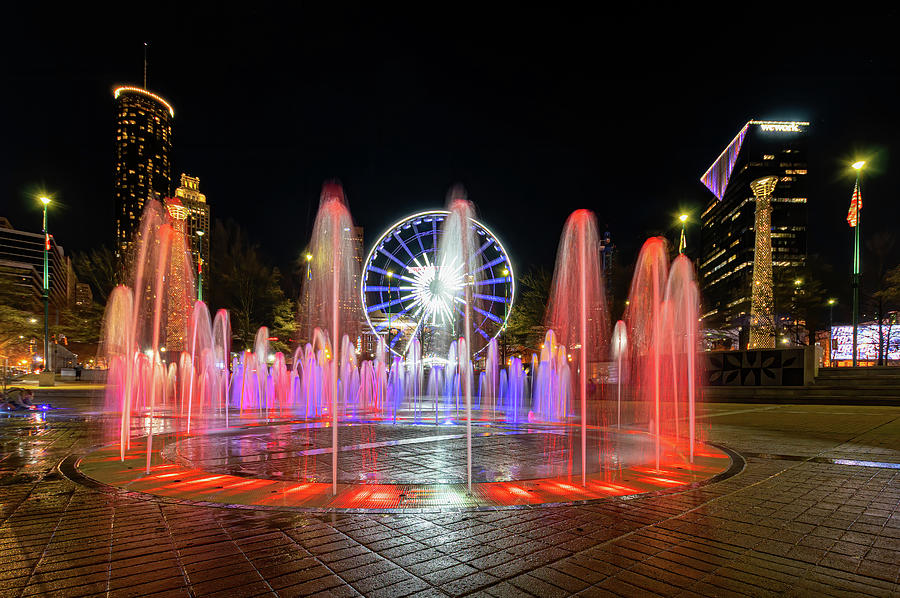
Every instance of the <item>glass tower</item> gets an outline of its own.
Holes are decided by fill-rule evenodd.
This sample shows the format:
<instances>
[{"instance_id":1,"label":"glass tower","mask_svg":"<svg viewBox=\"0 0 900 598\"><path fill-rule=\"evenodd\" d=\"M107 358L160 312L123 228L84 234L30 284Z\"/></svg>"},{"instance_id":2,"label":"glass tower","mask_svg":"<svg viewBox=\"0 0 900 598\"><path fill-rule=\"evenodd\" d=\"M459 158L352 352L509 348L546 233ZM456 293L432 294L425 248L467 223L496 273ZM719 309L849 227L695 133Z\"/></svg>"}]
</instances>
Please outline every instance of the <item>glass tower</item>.
<instances>
[{"instance_id":1,"label":"glass tower","mask_svg":"<svg viewBox=\"0 0 900 598\"><path fill-rule=\"evenodd\" d=\"M703 304L703 328L740 331L740 347L746 347L749 339L753 275L756 252L756 199L751 184L762 177L774 177L778 180L771 198L771 250L772 278L774 283L795 278L807 264L807 122L749 121L739 132L700 179L713 195L701 217L701 251L699 265L699 279ZM780 306L774 305L776 314Z\"/></svg>"},{"instance_id":2,"label":"glass tower","mask_svg":"<svg viewBox=\"0 0 900 598\"><path fill-rule=\"evenodd\" d=\"M172 187L172 172L171 161L174 109L165 99L143 88L124 86L114 89L116 121L115 215L116 227L115 247L117 256L124 257L128 255L138 229L145 202L152 197L164 198L170 195Z\"/></svg>"}]
</instances>

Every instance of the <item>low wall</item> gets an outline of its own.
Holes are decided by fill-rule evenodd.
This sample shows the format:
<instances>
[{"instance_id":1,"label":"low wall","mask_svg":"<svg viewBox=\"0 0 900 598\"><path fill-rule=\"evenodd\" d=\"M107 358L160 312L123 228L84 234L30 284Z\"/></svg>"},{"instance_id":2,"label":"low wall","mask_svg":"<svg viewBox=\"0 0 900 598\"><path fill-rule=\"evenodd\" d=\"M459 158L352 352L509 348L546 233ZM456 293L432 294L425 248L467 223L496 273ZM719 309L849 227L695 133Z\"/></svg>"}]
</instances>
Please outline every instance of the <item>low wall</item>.
<instances>
[{"instance_id":1,"label":"low wall","mask_svg":"<svg viewBox=\"0 0 900 598\"><path fill-rule=\"evenodd\" d=\"M814 384L816 369L815 347L793 347L782 349L761 349L734 351L719 351L705 352L704 384L708 386L805 386Z\"/></svg>"},{"instance_id":2,"label":"low wall","mask_svg":"<svg viewBox=\"0 0 900 598\"><path fill-rule=\"evenodd\" d=\"M82 369L81 379L82 381L97 382L106 382L107 378L107 374L108 370L102 369Z\"/></svg>"}]
</instances>

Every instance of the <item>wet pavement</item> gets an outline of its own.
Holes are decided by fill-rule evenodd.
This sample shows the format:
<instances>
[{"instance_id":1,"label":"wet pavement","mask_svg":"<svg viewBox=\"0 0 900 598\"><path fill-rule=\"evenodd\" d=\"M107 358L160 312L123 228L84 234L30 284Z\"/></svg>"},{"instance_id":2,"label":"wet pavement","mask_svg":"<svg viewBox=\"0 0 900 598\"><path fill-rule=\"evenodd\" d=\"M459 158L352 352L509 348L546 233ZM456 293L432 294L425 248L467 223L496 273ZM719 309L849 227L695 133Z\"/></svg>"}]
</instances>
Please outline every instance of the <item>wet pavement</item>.
<instances>
[{"instance_id":1,"label":"wet pavement","mask_svg":"<svg viewBox=\"0 0 900 598\"><path fill-rule=\"evenodd\" d=\"M52 402L62 408L41 417L0 418L0 573L0 596L90 595L353 596L536 595L822 596L900 595L900 407L706 405L702 426L708 439L743 454L747 466L735 476L694 489L625 500L613 497L584 505L462 512L366 514L304 513L194 506L140 495L126 495L75 483L55 469L67 456L85 453L103 440L104 417L92 414L88 399L58 398Z\"/></svg>"}]
</instances>

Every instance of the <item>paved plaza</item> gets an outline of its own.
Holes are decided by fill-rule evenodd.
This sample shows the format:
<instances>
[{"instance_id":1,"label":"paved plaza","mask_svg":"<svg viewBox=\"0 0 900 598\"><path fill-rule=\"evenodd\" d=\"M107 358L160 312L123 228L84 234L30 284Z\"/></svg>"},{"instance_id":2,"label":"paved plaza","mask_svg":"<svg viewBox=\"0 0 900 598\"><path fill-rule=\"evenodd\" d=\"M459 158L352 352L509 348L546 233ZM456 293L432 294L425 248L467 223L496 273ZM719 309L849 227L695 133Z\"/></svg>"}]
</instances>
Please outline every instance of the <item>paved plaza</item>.
<instances>
[{"instance_id":1,"label":"paved plaza","mask_svg":"<svg viewBox=\"0 0 900 598\"><path fill-rule=\"evenodd\" d=\"M628 498L610 497L577 505L435 512L323 513L201 506L72 481L59 467L102 443L107 422L88 398L57 398L52 401L62 408L45 415L0 419L0 596L94 595L249 596L443 596L447 595L624 596L672 595L683 596L900 596L900 407L709 404L704 407L701 426L708 441L737 453L738 473L719 481ZM216 450L198 452L210 466L240 474ZM294 475L303 464L295 460L271 472ZM501 440L528 452L523 440L504 436ZM284 441L317 447L315 439L290 438ZM423 468L434 470L429 461L416 459Z\"/></svg>"}]
</instances>

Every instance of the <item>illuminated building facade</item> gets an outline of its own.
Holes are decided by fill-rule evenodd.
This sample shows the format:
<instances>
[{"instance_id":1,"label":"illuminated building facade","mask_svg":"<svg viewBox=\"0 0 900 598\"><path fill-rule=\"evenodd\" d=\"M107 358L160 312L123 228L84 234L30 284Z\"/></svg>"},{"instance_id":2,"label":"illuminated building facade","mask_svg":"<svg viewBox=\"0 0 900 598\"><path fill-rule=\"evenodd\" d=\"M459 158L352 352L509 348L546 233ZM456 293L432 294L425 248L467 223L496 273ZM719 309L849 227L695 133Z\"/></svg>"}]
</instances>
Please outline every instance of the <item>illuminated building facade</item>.
<instances>
[{"instance_id":1,"label":"illuminated building facade","mask_svg":"<svg viewBox=\"0 0 900 598\"><path fill-rule=\"evenodd\" d=\"M748 346L749 340L754 264L756 252L756 197L751 186L754 181L766 177L775 177L778 183L770 198L771 224L770 230L772 277L775 282L796 277L807 263L807 122L750 121L742 128L701 179L713 196L701 216L701 230L699 270L705 328L741 329L741 346Z\"/></svg>"},{"instance_id":2,"label":"illuminated building facade","mask_svg":"<svg viewBox=\"0 0 900 598\"><path fill-rule=\"evenodd\" d=\"M75 284L75 309L87 309L93 305L93 294L89 284L79 282Z\"/></svg>"},{"instance_id":3,"label":"illuminated building facade","mask_svg":"<svg viewBox=\"0 0 900 598\"><path fill-rule=\"evenodd\" d=\"M180 199L182 205L187 213L185 224L187 239L190 244L192 257L193 269L195 276L202 271L202 290L203 297L208 297L210 243L210 208L205 195L199 191L200 178L181 173L180 185L175 191L175 196Z\"/></svg>"},{"instance_id":4,"label":"illuminated building facade","mask_svg":"<svg viewBox=\"0 0 900 598\"><path fill-rule=\"evenodd\" d=\"M115 245L117 256L127 256L132 245L134 235L138 230L145 203L150 197L157 196L161 199L171 194L172 176L171 159L174 111L171 105L161 97L143 88L124 86L114 89L116 120L116 158L115 189L116 231Z\"/></svg>"}]
</instances>

